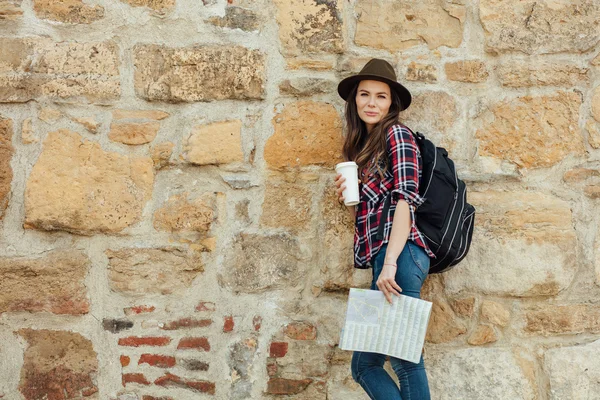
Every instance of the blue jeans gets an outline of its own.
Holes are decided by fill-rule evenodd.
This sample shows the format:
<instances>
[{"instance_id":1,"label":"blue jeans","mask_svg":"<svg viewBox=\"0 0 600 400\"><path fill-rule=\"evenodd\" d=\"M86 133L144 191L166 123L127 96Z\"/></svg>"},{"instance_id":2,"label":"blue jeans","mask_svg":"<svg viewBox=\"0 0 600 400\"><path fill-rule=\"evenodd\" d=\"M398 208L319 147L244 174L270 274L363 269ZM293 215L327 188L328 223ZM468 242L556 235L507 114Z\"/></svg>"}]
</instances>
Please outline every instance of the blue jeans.
<instances>
[{"instance_id":1,"label":"blue jeans","mask_svg":"<svg viewBox=\"0 0 600 400\"><path fill-rule=\"evenodd\" d=\"M399 379L400 389L383 367L385 361L388 356L376 353L360 352L354 352L351 365L352 375L355 381L359 383L372 400L430 400L430 395L427 377L422 356L418 364L389 356L392 368ZM408 240L397 261L398 266L395 279L402 290L402 294L420 299L421 287L428 273L430 260L426 252L412 241ZM372 262L373 268L373 278L371 289L378 290L376 283L383 266L387 244L384 244L376 255Z\"/></svg>"}]
</instances>

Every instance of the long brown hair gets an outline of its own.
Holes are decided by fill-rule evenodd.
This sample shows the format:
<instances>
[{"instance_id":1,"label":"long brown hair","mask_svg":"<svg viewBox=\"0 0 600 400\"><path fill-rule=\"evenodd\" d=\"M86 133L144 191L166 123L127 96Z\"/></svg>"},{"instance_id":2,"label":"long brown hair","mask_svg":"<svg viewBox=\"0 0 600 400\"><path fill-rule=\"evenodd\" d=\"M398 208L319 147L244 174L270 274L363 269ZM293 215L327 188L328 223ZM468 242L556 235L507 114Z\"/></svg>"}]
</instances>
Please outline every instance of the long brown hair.
<instances>
[{"instance_id":1,"label":"long brown hair","mask_svg":"<svg viewBox=\"0 0 600 400\"><path fill-rule=\"evenodd\" d=\"M388 112L372 129L368 134L365 123L360 119L357 108L356 101L356 96L359 84L357 83L352 90L347 98L345 109L346 135L342 151L345 160L356 162L358 166L359 176L361 176L360 172L366 168L370 171L377 171L382 180L385 172L389 164L386 148L386 135L390 127L395 124L399 123L399 113L401 109L401 101L399 96L394 90L390 88L391 99L392 101Z\"/></svg>"}]
</instances>

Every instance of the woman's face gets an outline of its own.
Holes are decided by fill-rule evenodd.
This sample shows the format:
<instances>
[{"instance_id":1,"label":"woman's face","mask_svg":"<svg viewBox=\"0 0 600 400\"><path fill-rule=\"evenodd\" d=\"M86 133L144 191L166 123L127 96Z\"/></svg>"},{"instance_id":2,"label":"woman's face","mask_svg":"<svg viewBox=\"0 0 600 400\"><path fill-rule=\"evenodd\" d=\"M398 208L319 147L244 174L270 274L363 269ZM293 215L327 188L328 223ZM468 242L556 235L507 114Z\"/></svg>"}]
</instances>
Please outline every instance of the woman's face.
<instances>
[{"instance_id":1,"label":"woman's face","mask_svg":"<svg viewBox=\"0 0 600 400\"><path fill-rule=\"evenodd\" d=\"M388 112L392 102L390 89L389 85L383 82L371 80L361 80L359 84L355 98L358 112L360 119L365 122L366 128L370 132L374 125L378 123Z\"/></svg>"}]
</instances>

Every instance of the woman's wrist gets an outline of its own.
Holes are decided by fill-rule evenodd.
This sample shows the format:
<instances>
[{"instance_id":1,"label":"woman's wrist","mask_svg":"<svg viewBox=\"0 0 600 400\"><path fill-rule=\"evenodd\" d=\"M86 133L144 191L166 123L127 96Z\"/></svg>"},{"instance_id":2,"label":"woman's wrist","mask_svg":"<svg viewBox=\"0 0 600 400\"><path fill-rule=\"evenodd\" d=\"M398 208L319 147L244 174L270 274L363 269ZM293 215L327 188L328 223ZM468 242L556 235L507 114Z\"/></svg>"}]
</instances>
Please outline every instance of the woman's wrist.
<instances>
[{"instance_id":1,"label":"woman's wrist","mask_svg":"<svg viewBox=\"0 0 600 400\"><path fill-rule=\"evenodd\" d=\"M397 264L395 263L385 263L383 264L384 266L389 265L395 267L397 267Z\"/></svg>"}]
</instances>

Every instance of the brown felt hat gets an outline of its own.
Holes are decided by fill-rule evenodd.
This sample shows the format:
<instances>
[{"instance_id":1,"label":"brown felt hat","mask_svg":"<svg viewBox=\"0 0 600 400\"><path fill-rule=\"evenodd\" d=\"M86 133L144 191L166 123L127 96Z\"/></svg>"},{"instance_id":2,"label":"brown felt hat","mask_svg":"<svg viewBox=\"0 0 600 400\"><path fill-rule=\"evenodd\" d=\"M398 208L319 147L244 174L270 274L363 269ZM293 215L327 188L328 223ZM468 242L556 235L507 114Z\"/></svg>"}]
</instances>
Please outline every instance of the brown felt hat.
<instances>
[{"instance_id":1,"label":"brown felt hat","mask_svg":"<svg viewBox=\"0 0 600 400\"><path fill-rule=\"evenodd\" d=\"M338 94L346 101L354 85L363 80L374 80L383 82L388 84L392 90L395 90L401 99L401 110L408 108L412 99L410 92L401 84L397 81L395 71L391 64L384 60L375 58L370 60L362 69L358 74L346 78L341 81L338 86Z\"/></svg>"}]
</instances>

